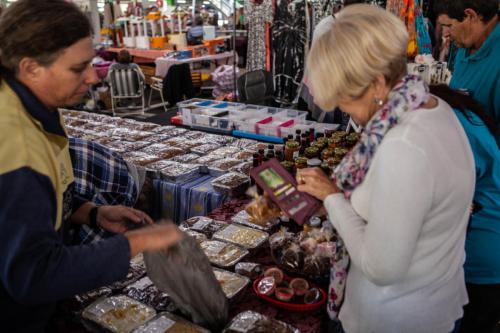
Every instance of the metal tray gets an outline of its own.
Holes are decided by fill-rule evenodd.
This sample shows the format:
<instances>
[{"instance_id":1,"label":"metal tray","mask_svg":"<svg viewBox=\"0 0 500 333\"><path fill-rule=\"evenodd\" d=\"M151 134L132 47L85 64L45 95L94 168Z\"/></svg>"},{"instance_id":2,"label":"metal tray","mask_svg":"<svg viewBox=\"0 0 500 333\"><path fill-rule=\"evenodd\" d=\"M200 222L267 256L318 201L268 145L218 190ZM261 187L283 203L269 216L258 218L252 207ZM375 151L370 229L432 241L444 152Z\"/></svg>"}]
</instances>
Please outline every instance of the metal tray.
<instances>
[{"instance_id":1,"label":"metal tray","mask_svg":"<svg viewBox=\"0 0 500 333\"><path fill-rule=\"evenodd\" d=\"M175 162L171 162L171 165L168 166L160 171L161 177L162 179L167 181L176 183L183 182L196 177L199 176L200 170L199 165L189 164L183 164Z\"/></svg>"},{"instance_id":2,"label":"metal tray","mask_svg":"<svg viewBox=\"0 0 500 333\"><path fill-rule=\"evenodd\" d=\"M231 218L231 222L241 225L257 229L263 231L267 232L271 231L274 227L280 224L280 220L277 218L271 220L267 222L267 224L263 226L263 225L256 224L251 222L249 214L244 210L242 210Z\"/></svg>"},{"instance_id":3,"label":"metal tray","mask_svg":"<svg viewBox=\"0 0 500 333\"><path fill-rule=\"evenodd\" d=\"M200 246L205 253L209 260L212 264L224 268L228 268L233 266L240 261L249 254L249 251L238 246L230 243L214 240L207 240L200 243Z\"/></svg>"},{"instance_id":4,"label":"metal tray","mask_svg":"<svg viewBox=\"0 0 500 333\"><path fill-rule=\"evenodd\" d=\"M231 300L241 293L247 286L250 282L250 279L244 276L231 272L217 268L213 268L214 273L217 279L221 284L223 291L228 299Z\"/></svg>"},{"instance_id":5,"label":"metal tray","mask_svg":"<svg viewBox=\"0 0 500 333\"><path fill-rule=\"evenodd\" d=\"M225 228L217 232L213 235L212 239L219 240L235 244L239 246L243 247L247 249L255 249L267 242L269 238L269 234L263 231L235 224L230 224Z\"/></svg>"},{"instance_id":6,"label":"metal tray","mask_svg":"<svg viewBox=\"0 0 500 333\"><path fill-rule=\"evenodd\" d=\"M128 333L149 320L156 315L156 311L152 308L145 305L126 296L120 295L97 300L87 307L82 314L83 318L87 319L112 332L117 333Z\"/></svg>"},{"instance_id":7,"label":"metal tray","mask_svg":"<svg viewBox=\"0 0 500 333\"><path fill-rule=\"evenodd\" d=\"M209 333L211 332L186 320L182 318L167 312L159 313L159 314L144 324L135 329L132 333Z\"/></svg>"}]
</instances>

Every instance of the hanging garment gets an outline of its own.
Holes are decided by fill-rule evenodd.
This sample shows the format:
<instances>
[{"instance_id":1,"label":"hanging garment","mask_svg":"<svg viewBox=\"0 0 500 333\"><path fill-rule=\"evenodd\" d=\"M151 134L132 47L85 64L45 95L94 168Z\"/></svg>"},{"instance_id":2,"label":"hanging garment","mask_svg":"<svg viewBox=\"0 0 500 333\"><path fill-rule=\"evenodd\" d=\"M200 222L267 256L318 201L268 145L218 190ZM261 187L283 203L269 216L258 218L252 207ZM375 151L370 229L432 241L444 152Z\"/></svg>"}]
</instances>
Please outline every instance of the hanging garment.
<instances>
[{"instance_id":1,"label":"hanging garment","mask_svg":"<svg viewBox=\"0 0 500 333\"><path fill-rule=\"evenodd\" d=\"M395 15L399 17L401 17L401 15L403 7L403 1L401 0L388 0L387 2L386 9Z\"/></svg>"},{"instance_id":2,"label":"hanging garment","mask_svg":"<svg viewBox=\"0 0 500 333\"><path fill-rule=\"evenodd\" d=\"M246 0L244 5L245 17L245 22L248 26L248 38L247 61L247 71L262 70L266 70L266 23L273 23L273 17L272 0L264 0L260 3L250 0Z\"/></svg>"},{"instance_id":3,"label":"hanging garment","mask_svg":"<svg viewBox=\"0 0 500 333\"><path fill-rule=\"evenodd\" d=\"M163 93L166 99L170 105L176 105L180 101L187 99L192 98L194 94L194 91L189 64L183 64L173 65L169 68L168 72L163 81Z\"/></svg>"},{"instance_id":4,"label":"hanging garment","mask_svg":"<svg viewBox=\"0 0 500 333\"><path fill-rule=\"evenodd\" d=\"M275 86L275 95L277 100L284 103L292 103L298 95L304 70L305 51L307 40L305 12L306 8L305 4L305 0L300 0L289 3L288 0L277 0L275 19L272 31L273 48L273 70Z\"/></svg>"},{"instance_id":5,"label":"hanging garment","mask_svg":"<svg viewBox=\"0 0 500 333\"><path fill-rule=\"evenodd\" d=\"M342 5L342 0L311 0L312 14L311 31L313 31L321 20L326 17L333 14L334 7Z\"/></svg>"},{"instance_id":6,"label":"hanging garment","mask_svg":"<svg viewBox=\"0 0 500 333\"><path fill-rule=\"evenodd\" d=\"M423 14L422 9L419 3L416 8L415 28L417 37L418 51L419 54L432 54L432 44L428 28L428 26L425 21Z\"/></svg>"}]
</instances>

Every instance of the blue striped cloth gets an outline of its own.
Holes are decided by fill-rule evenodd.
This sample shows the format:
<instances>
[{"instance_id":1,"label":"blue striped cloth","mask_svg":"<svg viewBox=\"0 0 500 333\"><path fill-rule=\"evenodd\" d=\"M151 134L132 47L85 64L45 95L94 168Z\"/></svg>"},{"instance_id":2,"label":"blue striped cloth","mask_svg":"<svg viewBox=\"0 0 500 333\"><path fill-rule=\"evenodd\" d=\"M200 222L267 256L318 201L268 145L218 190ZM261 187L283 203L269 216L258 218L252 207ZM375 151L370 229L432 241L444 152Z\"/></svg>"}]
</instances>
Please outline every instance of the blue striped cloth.
<instances>
[{"instance_id":1,"label":"blue striped cloth","mask_svg":"<svg viewBox=\"0 0 500 333\"><path fill-rule=\"evenodd\" d=\"M177 224L193 216L204 216L227 201L228 197L215 191L210 182L215 178L209 175L205 175L194 179L189 180L183 183L177 184L172 183L161 180L155 180L153 184L156 194L156 207L155 211L159 211L162 218L170 219Z\"/></svg>"},{"instance_id":2,"label":"blue striped cloth","mask_svg":"<svg viewBox=\"0 0 500 333\"><path fill-rule=\"evenodd\" d=\"M126 163L121 157L100 144L77 138L69 138L69 148L72 161L75 181L75 197L87 201L91 201L98 205L119 205L132 206L135 204L138 194L138 190L136 182L130 173ZM94 230L85 225L80 228L78 240L82 243L90 243L112 235L99 228Z\"/></svg>"}]
</instances>

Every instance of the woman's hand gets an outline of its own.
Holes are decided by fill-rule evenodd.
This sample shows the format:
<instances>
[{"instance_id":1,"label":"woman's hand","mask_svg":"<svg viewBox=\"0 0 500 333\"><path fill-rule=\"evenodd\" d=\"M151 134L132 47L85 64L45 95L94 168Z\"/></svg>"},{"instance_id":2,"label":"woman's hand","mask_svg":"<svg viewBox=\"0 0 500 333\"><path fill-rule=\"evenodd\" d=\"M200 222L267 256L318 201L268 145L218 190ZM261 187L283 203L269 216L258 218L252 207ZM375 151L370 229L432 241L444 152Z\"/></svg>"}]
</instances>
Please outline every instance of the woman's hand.
<instances>
[{"instance_id":1,"label":"woman's hand","mask_svg":"<svg viewBox=\"0 0 500 333\"><path fill-rule=\"evenodd\" d=\"M326 197L332 194L341 192L333 181L327 177L325 173L321 169L317 168L308 168L306 169L301 169L297 170L297 180L299 184L297 188L299 191L307 193L313 196L322 201L324 201Z\"/></svg>"},{"instance_id":2,"label":"woman's hand","mask_svg":"<svg viewBox=\"0 0 500 333\"><path fill-rule=\"evenodd\" d=\"M130 224L134 225L153 224L153 220L145 213L136 209L120 205L115 206L100 206L97 211L97 223L101 228L114 233L123 233L130 229Z\"/></svg>"},{"instance_id":3,"label":"woman's hand","mask_svg":"<svg viewBox=\"0 0 500 333\"><path fill-rule=\"evenodd\" d=\"M178 243L182 238L182 232L172 223L160 223L143 228L125 233L130 245L131 257L133 257L139 253L146 251L155 251L167 249Z\"/></svg>"}]
</instances>

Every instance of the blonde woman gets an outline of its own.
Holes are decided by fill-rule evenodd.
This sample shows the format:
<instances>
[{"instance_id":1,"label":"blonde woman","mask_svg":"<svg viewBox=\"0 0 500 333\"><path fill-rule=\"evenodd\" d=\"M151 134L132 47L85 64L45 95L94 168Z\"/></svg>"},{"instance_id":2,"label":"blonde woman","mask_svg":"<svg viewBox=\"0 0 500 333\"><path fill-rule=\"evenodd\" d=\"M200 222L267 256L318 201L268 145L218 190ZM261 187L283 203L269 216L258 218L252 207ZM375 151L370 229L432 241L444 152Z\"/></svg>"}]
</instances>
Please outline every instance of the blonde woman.
<instances>
[{"instance_id":1,"label":"blonde woman","mask_svg":"<svg viewBox=\"0 0 500 333\"><path fill-rule=\"evenodd\" d=\"M465 235L474 188L474 161L467 139L461 126L449 105L429 93L426 85L416 77L406 75L406 49L408 37L405 27L399 19L386 11L369 5L354 5L344 9L330 27L329 31L321 36L311 50L308 61L311 85L316 102L324 109L330 110L338 106L364 128L361 140L345 158L335 171L335 181L331 182L317 169L300 170L299 177L303 183L298 188L322 200L333 224L343 239L350 256L351 262L347 278L345 298L339 317L346 332L412 333L417 332L447 333L453 330L456 322L462 315L462 307L467 301L463 268Z\"/></svg>"}]
</instances>

